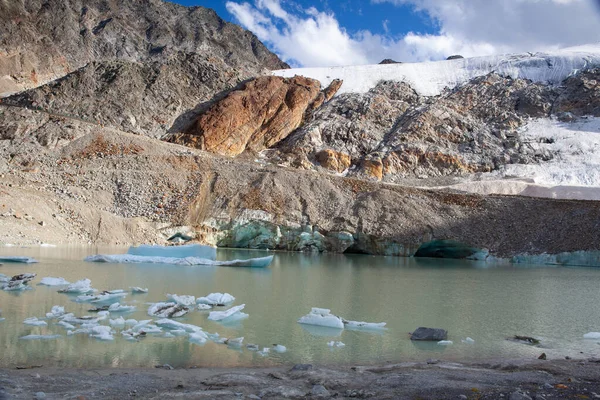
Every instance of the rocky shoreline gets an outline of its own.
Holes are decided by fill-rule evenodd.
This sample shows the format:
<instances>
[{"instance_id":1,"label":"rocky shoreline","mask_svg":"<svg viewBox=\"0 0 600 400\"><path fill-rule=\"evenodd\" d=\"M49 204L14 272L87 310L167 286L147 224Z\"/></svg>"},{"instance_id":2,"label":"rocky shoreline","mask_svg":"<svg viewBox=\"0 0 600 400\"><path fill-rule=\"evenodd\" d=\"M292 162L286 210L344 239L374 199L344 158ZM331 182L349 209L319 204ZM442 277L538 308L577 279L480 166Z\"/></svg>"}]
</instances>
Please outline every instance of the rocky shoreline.
<instances>
[{"instance_id":1,"label":"rocky shoreline","mask_svg":"<svg viewBox=\"0 0 600 400\"><path fill-rule=\"evenodd\" d=\"M56 369L48 367L17 369L0 369L0 399L61 398L89 399L93 398L116 399L136 397L150 399L178 398L245 399L317 398L430 399L503 399L514 400L571 398L589 399L600 398L600 363L598 359L574 360L521 360L494 360L472 363L449 362L437 360L366 366L315 366L307 364L260 368L205 368L171 369L170 365L151 369Z\"/></svg>"}]
</instances>

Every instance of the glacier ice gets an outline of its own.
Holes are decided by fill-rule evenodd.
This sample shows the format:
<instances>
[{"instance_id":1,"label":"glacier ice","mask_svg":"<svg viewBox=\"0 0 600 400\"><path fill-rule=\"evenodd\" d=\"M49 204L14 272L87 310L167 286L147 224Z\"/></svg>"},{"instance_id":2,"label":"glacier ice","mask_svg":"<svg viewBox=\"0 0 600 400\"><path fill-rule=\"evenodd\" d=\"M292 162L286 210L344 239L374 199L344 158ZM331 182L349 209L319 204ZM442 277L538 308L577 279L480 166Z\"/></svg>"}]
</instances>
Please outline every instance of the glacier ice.
<instances>
[{"instance_id":1,"label":"glacier ice","mask_svg":"<svg viewBox=\"0 0 600 400\"><path fill-rule=\"evenodd\" d=\"M168 329L173 330L182 330L186 332L190 332L192 333L197 332L202 330L202 328L194 325L181 323L173 320L164 318L159 320L155 322L157 326Z\"/></svg>"},{"instance_id":2,"label":"glacier ice","mask_svg":"<svg viewBox=\"0 0 600 400\"><path fill-rule=\"evenodd\" d=\"M600 332L590 332L583 335L584 339L592 339L596 340L600 339Z\"/></svg>"},{"instance_id":3,"label":"glacier ice","mask_svg":"<svg viewBox=\"0 0 600 400\"><path fill-rule=\"evenodd\" d=\"M467 339L462 339L461 342L467 344L474 344L475 342L475 340L469 337L465 338Z\"/></svg>"},{"instance_id":4,"label":"glacier ice","mask_svg":"<svg viewBox=\"0 0 600 400\"><path fill-rule=\"evenodd\" d=\"M117 254L115 255L95 255L87 257L83 260L88 262L109 263L155 263L173 265L177 265L192 266L196 265L215 266L242 267L253 267L260 268L267 267L272 261L274 256L271 256L241 260L218 261L197 257L189 257L183 258L151 256L143 256L127 254Z\"/></svg>"},{"instance_id":5,"label":"glacier ice","mask_svg":"<svg viewBox=\"0 0 600 400\"><path fill-rule=\"evenodd\" d=\"M239 338L234 338L226 339L224 343L229 346L232 347L238 348L242 347L244 339L244 337L237 337Z\"/></svg>"},{"instance_id":6,"label":"glacier ice","mask_svg":"<svg viewBox=\"0 0 600 400\"><path fill-rule=\"evenodd\" d=\"M30 257L16 256L1 256L0 254L0 262L21 263L25 263L29 264L32 263L36 263L39 262L35 259Z\"/></svg>"},{"instance_id":7,"label":"glacier ice","mask_svg":"<svg viewBox=\"0 0 600 400\"><path fill-rule=\"evenodd\" d=\"M439 345L444 346L448 346L453 344L453 342L448 340L443 340L436 343Z\"/></svg>"},{"instance_id":8,"label":"glacier ice","mask_svg":"<svg viewBox=\"0 0 600 400\"><path fill-rule=\"evenodd\" d=\"M46 321L40 320L36 317L29 317L31 318L26 318L23 323L26 325L35 326L46 326L48 325Z\"/></svg>"},{"instance_id":9,"label":"glacier ice","mask_svg":"<svg viewBox=\"0 0 600 400\"><path fill-rule=\"evenodd\" d=\"M77 296L76 301L79 302L102 303L114 303L118 301L118 299L122 298L127 296L127 293L122 290L112 290L110 291L104 291L96 295L83 295Z\"/></svg>"},{"instance_id":10,"label":"glacier ice","mask_svg":"<svg viewBox=\"0 0 600 400\"><path fill-rule=\"evenodd\" d=\"M148 288L134 287L130 287L132 294L135 294L148 293Z\"/></svg>"},{"instance_id":11,"label":"glacier ice","mask_svg":"<svg viewBox=\"0 0 600 400\"><path fill-rule=\"evenodd\" d=\"M213 308L212 306L205 304L197 304L197 309L200 310L209 310Z\"/></svg>"},{"instance_id":12,"label":"glacier ice","mask_svg":"<svg viewBox=\"0 0 600 400\"><path fill-rule=\"evenodd\" d=\"M352 330L378 330L385 329L386 323L371 323L359 321L350 321L342 319L345 326L345 328Z\"/></svg>"},{"instance_id":13,"label":"glacier ice","mask_svg":"<svg viewBox=\"0 0 600 400\"><path fill-rule=\"evenodd\" d=\"M99 326L95 326L90 329L90 336L103 341L110 341L114 340L112 328L108 326L98 325Z\"/></svg>"},{"instance_id":14,"label":"glacier ice","mask_svg":"<svg viewBox=\"0 0 600 400\"><path fill-rule=\"evenodd\" d=\"M143 245L135 247L130 247L127 254L131 255L152 257L188 258L187 257L199 258L216 261L216 247L196 244L191 244L189 245L168 246L152 245Z\"/></svg>"},{"instance_id":15,"label":"glacier ice","mask_svg":"<svg viewBox=\"0 0 600 400\"><path fill-rule=\"evenodd\" d=\"M107 310L111 313L128 313L133 312L137 309L136 308L135 306L129 306L121 305L121 304L117 302L110 305Z\"/></svg>"},{"instance_id":16,"label":"glacier ice","mask_svg":"<svg viewBox=\"0 0 600 400\"><path fill-rule=\"evenodd\" d=\"M31 290L32 288L28 286L28 283L35 278L36 274L34 273L23 273L14 276L8 280L5 276L2 280L3 282L2 289L5 291L16 291Z\"/></svg>"},{"instance_id":17,"label":"glacier ice","mask_svg":"<svg viewBox=\"0 0 600 400\"><path fill-rule=\"evenodd\" d=\"M273 346L273 350L278 353L285 353L287 350L288 349L284 346L279 344L274 344Z\"/></svg>"},{"instance_id":18,"label":"glacier ice","mask_svg":"<svg viewBox=\"0 0 600 400\"><path fill-rule=\"evenodd\" d=\"M241 305L232 307L230 309L223 311L214 311L210 312L208 319L214 321L226 321L230 322L240 320L248 317L248 314L240 312L245 308L245 304Z\"/></svg>"},{"instance_id":19,"label":"glacier ice","mask_svg":"<svg viewBox=\"0 0 600 400\"><path fill-rule=\"evenodd\" d=\"M50 313L46 313L46 317L50 319L52 318L56 318L60 317L65 314L65 310L64 307L56 305L52 307Z\"/></svg>"},{"instance_id":20,"label":"glacier ice","mask_svg":"<svg viewBox=\"0 0 600 400\"><path fill-rule=\"evenodd\" d=\"M231 303L235 302L235 297L234 297L228 293L212 293L207 296L196 299L196 304L203 304L213 306L224 306Z\"/></svg>"},{"instance_id":21,"label":"glacier ice","mask_svg":"<svg viewBox=\"0 0 600 400\"><path fill-rule=\"evenodd\" d=\"M53 286L57 286L68 285L71 283L61 277L43 277L39 283L39 285Z\"/></svg>"},{"instance_id":22,"label":"glacier ice","mask_svg":"<svg viewBox=\"0 0 600 400\"><path fill-rule=\"evenodd\" d=\"M68 330L74 330L76 329L75 326L67 322L63 321L60 321L56 324L60 326Z\"/></svg>"},{"instance_id":23,"label":"glacier ice","mask_svg":"<svg viewBox=\"0 0 600 400\"><path fill-rule=\"evenodd\" d=\"M195 296L187 295L167 294L167 298L172 301L180 305L187 306L194 306L196 301Z\"/></svg>"},{"instance_id":24,"label":"glacier ice","mask_svg":"<svg viewBox=\"0 0 600 400\"><path fill-rule=\"evenodd\" d=\"M85 278L85 279L80 280L70 284L65 288L58 291L61 293L74 294L84 294L98 291L92 288L90 279Z\"/></svg>"},{"instance_id":25,"label":"glacier ice","mask_svg":"<svg viewBox=\"0 0 600 400\"><path fill-rule=\"evenodd\" d=\"M125 319L121 316L117 317L119 318L113 319L109 319L109 325L113 327L122 328L120 327L125 327Z\"/></svg>"},{"instance_id":26,"label":"glacier ice","mask_svg":"<svg viewBox=\"0 0 600 400\"><path fill-rule=\"evenodd\" d=\"M159 302L151 305L148 310L148 315L163 318L175 318L180 317L188 313L190 310L188 307L171 302Z\"/></svg>"},{"instance_id":27,"label":"glacier ice","mask_svg":"<svg viewBox=\"0 0 600 400\"><path fill-rule=\"evenodd\" d=\"M337 348L345 347L345 344L343 342L339 341L330 341L329 343L328 341L328 346L331 347L339 347Z\"/></svg>"},{"instance_id":28,"label":"glacier ice","mask_svg":"<svg viewBox=\"0 0 600 400\"><path fill-rule=\"evenodd\" d=\"M329 309L317 308L312 308L310 313L302 317L297 321L302 324L303 324L320 326L339 329L344 329L344 324L342 318L339 317L332 314Z\"/></svg>"},{"instance_id":29,"label":"glacier ice","mask_svg":"<svg viewBox=\"0 0 600 400\"><path fill-rule=\"evenodd\" d=\"M198 331L190 334L189 337L190 342L197 344L201 344L201 345L205 344L208 339L208 337L206 333L202 331Z\"/></svg>"}]
</instances>

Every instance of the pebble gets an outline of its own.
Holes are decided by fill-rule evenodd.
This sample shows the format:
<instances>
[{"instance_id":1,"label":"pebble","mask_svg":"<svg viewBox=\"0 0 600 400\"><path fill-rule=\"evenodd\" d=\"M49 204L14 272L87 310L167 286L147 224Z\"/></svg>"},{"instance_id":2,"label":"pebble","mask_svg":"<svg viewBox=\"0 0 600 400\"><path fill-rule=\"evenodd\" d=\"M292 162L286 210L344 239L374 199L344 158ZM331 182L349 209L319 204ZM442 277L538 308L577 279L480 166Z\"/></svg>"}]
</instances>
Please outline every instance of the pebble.
<instances>
[{"instance_id":1,"label":"pebble","mask_svg":"<svg viewBox=\"0 0 600 400\"><path fill-rule=\"evenodd\" d=\"M508 399L511 400L531 400L533 399L529 396L521 392L517 391L510 394Z\"/></svg>"},{"instance_id":2,"label":"pebble","mask_svg":"<svg viewBox=\"0 0 600 400\"><path fill-rule=\"evenodd\" d=\"M45 392L37 392L36 394L35 392L34 398L38 400L45 399L46 399L46 395Z\"/></svg>"},{"instance_id":3,"label":"pebble","mask_svg":"<svg viewBox=\"0 0 600 400\"><path fill-rule=\"evenodd\" d=\"M330 395L329 391L322 385L314 385L311 390L311 395L314 396L325 397L329 397Z\"/></svg>"}]
</instances>

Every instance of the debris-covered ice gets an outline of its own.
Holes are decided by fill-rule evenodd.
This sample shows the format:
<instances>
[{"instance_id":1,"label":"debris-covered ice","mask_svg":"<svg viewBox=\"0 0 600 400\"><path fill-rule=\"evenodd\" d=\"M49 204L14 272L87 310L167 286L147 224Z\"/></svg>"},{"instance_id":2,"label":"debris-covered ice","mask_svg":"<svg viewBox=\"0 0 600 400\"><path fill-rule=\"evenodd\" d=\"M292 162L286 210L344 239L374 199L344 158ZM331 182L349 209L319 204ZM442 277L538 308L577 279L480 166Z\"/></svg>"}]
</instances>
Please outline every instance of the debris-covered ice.
<instances>
[{"instance_id":1,"label":"debris-covered ice","mask_svg":"<svg viewBox=\"0 0 600 400\"><path fill-rule=\"evenodd\" d=\"M104 291L98 294L94 295L81 295L76 298L77 302L104 303L113 303L118 301L118 299L128 296L126 292L122 290L112 290L110 291Z\"/></svg>"},{"instance_id":2,"label":"debris-covered ice","mask_svg":"<svg viewBox=\"0 0 600 400\"><path fill-rule=\"evenodd\" d=\"M5 277L2 279L3 283L0 287L5 291L18 291L29 290L33 289L27 284L36 277L36 273L24 273L22 274L16 275L9 279Z\"/></svg>"},{"instance_id":3,"label":"debris-covered ice","mask_svg":"<svg viewBox=\"0 0 600 400\"><path fill-rule=\"evenodd\" d=\"M132 294L137 294L148 293L148 288L134 287L130 287Z\"/></svg>"},{"instance_id":4,"label":"debris-covered ice","mask_svg":"<svg viewBox=\"0 0 600 400\"><path fill-rule=\"evenodd\" d=\"M125 254L117 254L115 255L95 255L87 257L83 260L88 262L109 263L143 263L193 266L194 265L216 266L237 267L248 267L263 268L269 266L275 256L271 256L241 260L219 261L196 257L177 258L173 257L166 257L144 256Z\"/></svg>"},{"instance_id":5,"label":"debris-covered ice","mask_svg":"<svg viewBox=\"0 0 600 400\"><path fill-rule=\"evenodd\" d=\"M85 294L98 291L91 287L91 280L86 278L81 280L80 280L70 284L65 288L58 291L61 293L74 294Z\"/></svg>"},{"instance_id":6,"label":"debris-covered ice","mask_svg":"<svg viewBox=\"0 0 600 400\"><path fill-rule=\"evenodd\" d=\"M327 327L340 329L344 329L344 324L342 318L332 314L329 309L317 308L312 308L310 313L300 318L298 322L302 324L322 326Z\"/></svg>"},{"instance_id":7,"label":"debris-covered ice","mask_svg":"<svg viewBox=\"0 0 600 400\"><path fill-rule=\"evenodd\" d=\"M175 318L180 317L188 313L191 310L188 307L171 302L159 302L151 305L148 310L148 315L163 318Z\"/></svg>"},{"instance_id":8,"label":"debris-covered ice","mask_svg":"<svg viewBox=\"0 0 600 400\"><path fill-rule=\"evenodd\" d=\"M584 339L592 339L596 340L600 339L600 332L590 332L583 335Z\"/></svg>"},{"instance_id":9,"label":"debris-covered ice","mask_svg":"<svg viewBox=\"0 0 600 400\"><path fill-rule=\"evenodd\" d=\"M31 318L26 318L23 323L26 325L35 326L46 326L48 325L46 321L40 320L36 317L29 317Z\"/></svg>"},{"instance_id":10,"label":"debris-covered ice","mask_svg":"<svg viewBox=\"0 0 600 400\"><path fill-rule=\"evenodd\" d=\"M348 321L343 319L343 322L345 326L345 328L349 329L360 330L378 330L385 329L386 323L371 323L359 321Z\"/></svg>"},{"instance_id":11,"label":"debris-covered ice","mask_svg":"<svg viewBox=\"0 0 600 400\"><path fill-rule=\"evenodd\" d=\"M195 296L187 295L167 294L167 298L172 301L180 305L192 307L194 305L196 301Z\"/></svg>"},{"instance_id":12,"label":"debris-covered ice","mask_svg":"<svg viewBox=\"0 0 600 400\"><path fill-rule=\"evenodd\" d=\"M189 257L200 258L210 260L216 260L216 248L211 246L195 244L189 245L170 246L150 245L143 245L135 247L130 247L127 254L131 255L152 257L188 258Z\"/></svg>"},{"instance_id":13,"label":"debris-covered ice","mask_svg":"<svg viewBox=\"0 0 600 400\"><path fill-rule=\"evenodd\" d=\"M59 286L68 285L71 283L70 282L61 277L43 277L38 285L55 286Z\"/></svg>"},{"instance_id":14,"label":"debris-covered ice","mask_svg":"<svg viewBox=\"0 0 600 400\"><path fill-rule=\"evenodd\" d=\"M28 335L20 337L19 339L22 340L52 340L57 339L61 337L61 335L35 335L31 334L33 335Z\"/></svg>"},{"instance_id":15,"label":"debris-covered ice","mask_svg":"<svg viewBox=\"0 0 600 400\"><path fill-rule=\"evenodd\" d=\"M196 304L201 304L213 306L224 306L231 303L235 302L235 297L227 293L212 293L207 296L196 299Z\"/></svg>"},{"instance_id":16,"label":"debris-covered ice","mask_svg":"<svg viewBox=\"0 0 600 400\"><path fill-rule=\"evenodd\" d=\"M39 262L35 259L30 257L16 256L0 256L0 262L21 263L27 263L27 264Z\"/></svg>"},{"instance_id":17,"label":"debris-covered ice","mask_svg":"<svg viewBox=\"0 0 600 400\"><path fill-rule=\"evenodd\" d=\"M208 319L213 321L230 322L240 320L248 317L248 315L240 311L245 308L245 304L240 305L232 307L230 309L223 311L214 311L210 312Z\"/></svg>"}]
</instances>

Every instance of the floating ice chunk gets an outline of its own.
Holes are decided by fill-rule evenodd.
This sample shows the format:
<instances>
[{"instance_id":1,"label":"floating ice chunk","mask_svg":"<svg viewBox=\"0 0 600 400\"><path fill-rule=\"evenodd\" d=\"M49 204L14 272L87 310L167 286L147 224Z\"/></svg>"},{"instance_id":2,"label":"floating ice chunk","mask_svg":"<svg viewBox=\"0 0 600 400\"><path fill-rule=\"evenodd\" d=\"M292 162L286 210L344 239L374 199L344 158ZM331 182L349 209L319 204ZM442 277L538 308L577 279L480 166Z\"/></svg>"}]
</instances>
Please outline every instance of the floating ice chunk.
<instances>
[{"instance_id":1,"label":"floating ice chunk","mask_svg":"<svg viewBox=\"0 0 600 400\"><path fill-rule=\"evenodd\" d=\"M187 332L197 332L203 329L194 325L181 323L170 319L161 319L155 322L157 326L164 328L172 330L183 330Z\"/></svg>"},{"instance_id":2,"label":"floating ice chunk","mask_svg":"<svg viewBox=\"0 0 600 400\"><path fill-rule=\"evenodd\" d=\"M131 328L131 330L135 332L139 331L148 325L153 321L151 320L143 320L141 321L140 321Z\"/></svg>"},{"instance_id":3,"label":"floating ice chunk","mask_svg":"<svg viewBox=\"0 0 600 400\"><path fill-rule=\"evenodd\" d=\"M273 346L273 350L278 353L284 353L288 350L287 349L285 346L277 344L274 344Z\"/></svg>"},{"instance_id":4,"label":"floating ice chunk","mask_svg":"<svg viewBox=\"0 0 600 400\"><path fill-rule=\"evenodd\" d=\"M344 324L342 318L339 317L332 314L329 309L317 308L312 308L310 313L302 317L298 321L298 323L310 325L322 326L327 327L340 329L344 329Z\"/></svg>"},{"instance_id":5,"label":"floating ice chunk","mask_svg":"<svg viewBox=\"0 0 600 400\"><path fill-rule=\"evenodd\" d=\"M77 294L84 294L93 292L97 291L91 287L91 280L86 278L75 282L70 284L65 288L59 291L60 293Z\"/></svg>"},{"instance_id":6,"label":"floating ice chunk","mask_svg":"<svg viewBox=\"0 0 600 400\"><path fill-rule=\"evenodd\" d=\"M155 325L149 324L147 324L138 331L140 332L144 332L147 334L154 334L163 333L162 329L159 327Z\"/></svg>"},{"instance_id":7,"label":"floating ice chunk","mask_svg":"<svg viewBox=\"0 0 600 400\"><path fill-rule=\"evenodd\" d=\"M38 261L30 257L14 256L0 256L0 262L22 263L28 263L26 264L33 263L37 263Z\"/></svg>"},{"instance_id":8,"label":"floating ice chunk","mask_svg":"<svg viewBox=\"0 0 600 400\"><path fill-rule=\"evenodd\" d=\"M208 333L207 332L207 337L212 341L218 344L224 344L227 340L227 338L223 338L217 333L212 333L214 334Z\"/></svg>"},{"instance_id":9,"label":"floating ice chunk","mask_svg":"<svg viewBox=\"0 0 600 400\"><path fill-rule=\"evenodd\" d=\"M54 286L70 285L70 282L61 277L45 277L40 281L39 285Z\"/></svg>"},{"instance_id":10,"label":"floating ice chunk","mask_svg":"<svg viewBox=\"0 0 600 400\"><path fill-rule=\"evenodd\" d=\"M75 326L67 322L63 321L59 321L57 324L68 330L74 330L76 329Z\"/></svg>"},{"instance_id":11,"label":"floating ice chunk","mask_svg":"<svg viewBox=\"0 0 600 400\"><path fill-rule=\"evenodd\" d=\"M436 343L439 345L444 346L448 346L453 344L453 342L448 340L443 340Z\"/></svg>"},{"instance_id":12,"label":"floating ice chunk","mask_svg":"<svg viewBox=\"0 0 600 400\"><path fill-rule=\"evenodd\" d=\"M248 314L240 312L245 308L245 304L241 304L243 305L236 306L224 311L214 311L210 312L208 319L214 321L220 321L229 320L229 321L242 319L248 317Z\"/></svg>"},{"instance_id":13,"label":"floating ice chunk","mask_svg":"<svg viewBox=\"0 0 600 400\"><path fill-rule=\"evenodd\" d=\"M129 306L121 305L121 304L117 302L110 305L107 310L111 313L128 313L133 312L137 309L136 308L135 306Z\"/></svg>"},{"instance_id":14,"label":"floating ice chunk","mask_svg":"<svg viewBox=\"0 0 600 400\"><path fill-rule=\"evenodd\" d=\"M130 287L131 292L134 294L148 293L148 288L134 287Z\"/></svg>"},{"instance_id":15,"label":"floating ice chunk","mask_svg":"<svg viewBox=\"0 0 600 400\"><path fill-rule=\"evenodd\" d=\"M151 305L148 310L148 315L163 318L175 318L180 317L188 313L190 310L188 307L171 302L160 302Z\"/></svg>"},{"instance_id":16,"label":"floating ice chunk","mask_svg":"<svg viewBox=\"0 0 600 400\"><path fill-rule=\"evenodd\" d=\"M10 278L9 277L5 275L0 273L0 282L6 282L10 281Z\"/></svg>"},{"instance_id":17,"label":"floating ice chunk","mask_svg":"<svg viewBox=\"0 0 600 400\"><path fill-rule=\"evenodd\" d=\"M109 319L109 324L110 326L120 328L125 327L125 319L121 316L120 316L116 319Z\"/></svg>"},{"instance_id":18,"label":"floating ice chunk","mask_svg":"<svg viewBox=\"0 0 600 400\"><path fill-rule=\"evenodd\" d=\"M600 339L600 332L590 332L583 335L584 339L592 339L596 340Z\"/></svg>"},{"instance_id":19,"label":"floating ice chunk","mask_svg":"<svg viewBox=\"0 0 600 400\"><path fill-rule=\"evenodd\" d=\"M56 305L54 306L53 306L50 313L46 313L46 317L51 319L52 318L58 318L64 315L65 314L65 310L64 307Z\"/></svg>"},{"instance_id":20,"label":"floating ice chunk","mask_svg":"<svg viewBox=\"0 0 600 400\"><path fill-rule=\"evenodd\" d=\"M268 355L270 351L270 349L266 347L261 350L263 351L259 351L256 353L264 357Z\"/></svg>"},{"instance_id":21,"label":"floating ice chunk","mask_svg":"<svg viewBox=\"0 0 600 400\"><path fill-rule=\"evenodd\" d=\"M206 333L202 331L196 331L198 332L190 333L189 338L190 342L197 344L201 344L201 345L205 344L208 339L208 337Z\"/></svg>"},{"instance_id":22,"label":"floating ice chunk","mask_svg":"<svg viewBox=\"0 0 600 400\"><path fill-rule=\"evenodd\" d=\"M18 338L21 340L52 340L57 339L61 337L61 335L28 335Z\"/></svg>"},{"instance_id":23,"label":"floating ice chunk","mask_svg":"<svg viewBox=\"0 0 600 400\"><path fill-rule=\"evenodd\" d=\"M345 344L343 342L339 341L330 341L329 343L328 341L328 346L331 347L339 347L337 348L345 347Z\"/></svg>"},{"instance_id":24,"label":"floating ice chunk","mask_svg":"<svg viewBox=\"0 0 600 400\"><path fill-rule=\"evenodd\" d=\"M235 297L234 297L228 293L212 293L207 296L196 299L196 303L200 305L200 304L214 306L224 306L231 303L235 302Z\"/></svg>"},{"instance_id":25,"label":"floating ice chunk","mask_svg":"<svg viewBox=\"0 0 600 400\"><path fill-rule=\"evenodd\" d=\"M34 279L36 275L35 273L24 273L22 274L16 275L9 279L10 280L3 279L5 283L2 285L2 289L6 291L16 291L29 290L33 289L27 285L30 281Z\"/></svg>"},{"instance_id":26,"label":"floating ice chunk","mask_svg":"<svg viewBox=\"0 0 600 400\"><path fill-rule=\"evenodd\" d=\"M176 336L169 332L167 332L161 337L166 338L175 338Z\"/></svg>"},{"instance_id":27,"label":"floating ice chunk","mask_svg":"<svg viewBox=\"0 0 600 400\"><path fill-rule=\"evenodd\" d=\"M352 329L357 330L380 330L385 329L386 323L371 323L359 321L348 321L343 319L343 322L345 326L345 328L352 330Z\"/></svg>"},{"instance_id":28,"label":"floating ice chunk","mask_svg":"<svg viewBox=\"0 0 600 400\"><path fill-rule=\"evenodd\" d=\"M46 326L48 325L47 322L40 320L39 321L37 317L32 317L25 319L23 323L26 325L35 326Z\"/></svg>"},{"instance_id":29,"label":"floating ice chunk","mask_svg":"<svg viewBox=\"0 0 600 400\"><path fill-rule=\"evenodd\" d=\"M135 247L130 247L127 254L132 255L152 257L161 257L184 258L190 257L201 258L209 260L216 260L216 247L195 244L190 245L170 246L148 245L143 245Z\"/></svg>"},{"instance_id":30,"label":"floating ice chunk","mask_svg":"<svg viewBox=\"0 0 600 400\"><path fill-rule=\"evenodd\" d=\"M40 247L47 248L56 248L57 246L57 245L45 243L40 244Z\"/></svg>"},{"instance_id":31,"label":"floating ice chunk","mask_svg":"<svg viewBox=\"0 0 600 400\"><path fill-rule=\"evenodd\" d=\"M81 295L77 297L76 301L79 302L102 303L114 303L119 299L127 296L127 293L122 290L112 290L110 291L104 291L96 295Z\"/></svg>"},{"instance_id":32,"label":"floating ice chunk","mask_svg":"<svg viewBox=\"0 0 600 400\"><path fill-rule=\"evenodd\" d=\"M126 254L118 254L116 255L95 255L84 258L84 261L88 262L109 263L153 263L173 265L185 265L190 266L197 265L216 266L239 267L250 267L263 268L269 266L275 256L271 256L241 260L221 261L217 261L195 257L180 258L168 257L160 257L142 256Z\"/></svg>"},{"instance_id":33,"label":"floating ice chunk","mask_svg":"<svg viewBox=\"0 0 600 400\"><path fill-rule=\"evenodd\" d=\"M259 351L259 346L255 344L247 344L246 347L249 351Z\"/></svg>"},{"instance_id":34,"label":"floating ice chunk","mask_svg":"<svg viewBox=\"0 0 600 400\"><path fill-rule=\"evenodd\" d=\"M224 343L225 344L231 347L239 348L243 345L244 337L237 337L239 338L234 338L226 339Z\"/></svg>"},{"instance_id":35,"label":"floating ice chunk","mask_svg":"<svg viewBox=\"0 0 600 400\"><path fill-rule=\"evenodd\" d=\"M196 301L195 296L187 295L167 294L167 298L172 301L180 305L187 306L192 306L194 305Z\"/></svg>"},{"instance_id":36,"label":"floating ice chunk","mask_svg":"<svg viewBox=\"0 0 600 400\"><path fill-rule=\"evenodd\" d=\"M0 322L5 321L5 318L0 317Z\"/></svg>"},{"instance_id":37,"label":"floating ice chunk","mask_svg":"<svg viewBox=\"0 0 600 400\"><path fill-rule=\"evenodd\" d=\"M176 330L171 330L170 333L175 336L183 336L187 335L188 332L182 329L174 329Z\"/></svg>"},{"instance_id":38,"label":"floating ice chunk","mask_svg":"<svg viewBox=\"0 0 600 400\"><path fill-rule=\"evenodd\" d=\"M95 317L90 316L76 317L74 314L70 313L64 315L60 317L61 320L68 323L73 324L81 325L86 324L96 324L100 321L105 319L106 317L102 315Z\"/></svg>"},{"instance_id":39,"label":"floating ice chunk","mask_svg":"<svg viewBox=\"0 0 600 400\"><path fill-rule=\"evenodd\" d=\"M198 310L211 310L213 307L209 305L205 304L198 304L197 307Z\"/></svg>"},{"instance_id":40,"label":"floating ice chunk","mask_svg":"<svg viewBox=\"0 0 600 400\"><path fill-rule=\"evenodd\" d=\"M111 327L98 325L91 328L90 332L90 336L103 341L110 341L114 340Z\"/></svg>"},{"instance_id":41,"label":"floating ice chunk","mask_svg":"<svg viewBox=\"0 0 600 400\"><path fill-rule=\"evenodd\" d=\"M461 342L467 344L474 344L475 342L475 340L469 337L465 338L467 339L462 339Z\"/></svg>"},{"instance_id":42,"label":"floating ice chunk","mask_svg":"<svg viewBox=\"0 0 600 400\"><path fill-rule=\"evenodd\" d=\"M132 326L134 326L138 324L138 321L134 319L128 319L125 321L125 325L129 327Z\"/></svg>"}]
</instances>

